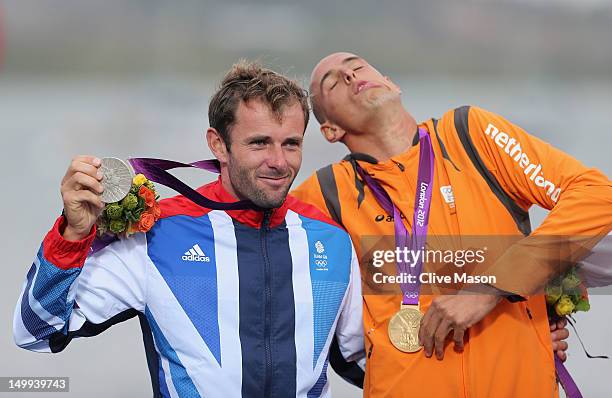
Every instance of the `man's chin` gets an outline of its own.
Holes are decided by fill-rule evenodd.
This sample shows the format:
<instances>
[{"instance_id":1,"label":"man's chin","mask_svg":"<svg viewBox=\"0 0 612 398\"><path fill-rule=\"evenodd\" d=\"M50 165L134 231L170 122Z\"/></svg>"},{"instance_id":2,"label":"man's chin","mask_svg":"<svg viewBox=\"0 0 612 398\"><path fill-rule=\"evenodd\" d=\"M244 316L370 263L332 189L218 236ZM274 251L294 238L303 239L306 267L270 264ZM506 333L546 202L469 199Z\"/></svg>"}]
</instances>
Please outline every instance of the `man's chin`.
<instances>
[{"instance_id":1,"label":"man's chin","mask_svg":"<svg viewBox=\"0 0 612 398\"><path fill-rule=\"evenodd\" d=\"M285 186L281 189L275 190L272 192L267 192L263 190L259 192L261 193L251 200L258 206L265 209L270 209L277 208L281 206L285 200L290 186Z\"/></svg>"},{"instance_id":2,"label":"man's chin","mask_svg":"<svg viewBox=\"0 0 612 398\"><path fill-rule=\"evenodd\" d=\"M267 209L269 210L274 209L280 207L283 203L285 199L285 197L281 198L283 199L261 198L256 199L258 200L253 200L253 204L254 203L259 207L263 209Z\"/></svg>"},{"instance_id":3,"label":"man's chin","mask_svg":"<svg viewBox=\"0 0 612 398\"><path fill-rule=\"evenodd\" d=\"M376 92L373 91L370 96L367 97L367 104L372 108L378 108L387 104L394 101L401 101L400 96L394 92L377 90Z\"/></svg>"}]
</instances>

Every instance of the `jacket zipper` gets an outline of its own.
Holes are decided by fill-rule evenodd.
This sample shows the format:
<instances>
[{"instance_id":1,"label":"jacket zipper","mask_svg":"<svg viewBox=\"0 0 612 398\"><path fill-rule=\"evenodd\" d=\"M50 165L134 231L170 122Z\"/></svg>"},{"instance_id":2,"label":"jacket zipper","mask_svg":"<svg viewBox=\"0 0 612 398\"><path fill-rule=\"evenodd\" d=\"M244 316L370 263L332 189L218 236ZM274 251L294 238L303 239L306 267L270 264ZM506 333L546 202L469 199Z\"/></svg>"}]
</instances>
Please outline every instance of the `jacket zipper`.
<instances>
[{"instance_id":1,"label":"jacket zipper","mask_svg":"<svg viewBox=\"0 0 612 398\"><path fill-rule=\"evenodd\" d=\"M267 247L267 235L269 231L271 212L271 210L265 211L260 232L262 254L264 263L264 284L265 306L264 342L265 368L264 397L270 397L272 369L272 363L270 343L271 325L271 297L270 276L271 278L270 264Z\"/></svg>"}]
</instances>

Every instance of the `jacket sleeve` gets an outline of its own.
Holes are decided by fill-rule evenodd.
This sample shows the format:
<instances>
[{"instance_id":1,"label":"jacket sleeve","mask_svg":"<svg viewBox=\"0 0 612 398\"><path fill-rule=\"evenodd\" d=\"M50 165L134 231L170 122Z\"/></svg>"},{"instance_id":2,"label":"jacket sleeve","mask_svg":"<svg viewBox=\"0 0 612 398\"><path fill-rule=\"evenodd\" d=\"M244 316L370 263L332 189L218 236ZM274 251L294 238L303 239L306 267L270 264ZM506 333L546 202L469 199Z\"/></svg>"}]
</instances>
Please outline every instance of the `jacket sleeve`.
<instances>
[{"instance_id":1,"label":"jacket sleeve","mask_svg":"<svg viewBox=\"0 0 612 398\"><path fill-rule=\"evenodd\" d=\"M356 386L363 388L364 373L365 367L365 350L363 332L363 302L361 290L361 279L358 260L353 248L352 252L351 269L351 274L346 298L338 322L336 329L335 338L330 348L330 362L335 372L340 375L343 379Z\"/></svg>"},{"instance_id":2,"label":"jacket sleeve","mask_svg":"<svg viewBox=\"0 0 612 398\"><path fill-rule=\"evenodd\" d=\"M144 310L145 300L145 290L146 242L144 234L137 234L129 238L116 241L94 254L89 254L95 235L95 227L83 241L74 242L63 239L60 232L65 221L61 216L44 239L24 282L14 313L13 332L16 344L31 351L46 352L60 352L75 337L96 335L114 324L130 318Z\"/></svg>"},{"instance_id":3,"label":"jacket sleeve","mask_svg":"<svg viewBox=\"0 0 612 398\"><path fill-rule=\"evenodd\" d=\"M538 205L551 211L541 225L529 236L510 248L491 270L492 274L501 276L495 285L500 289L524 295L535 293L555 274L584 257L595 244L612 229L612 183L601 171L587 167L572 157L530 134L498 115L473 106L469 112L468 122L471 139L487 168L495 177L506 192L522 209L527 210L533 205Z\"/></svg>"},{"instance_id":4,"label":"jacket sleeve","mask_svg":"<svg viewBox=\"0 0 612 398\"><path fill-rule=\"evenodd\" d=\"M584 258L578 265L578 273L581 280L585 283L586 287L599 287L612 286L612 234L609 234L598 242L589 255Z\"/></svg>"}]
</instances>

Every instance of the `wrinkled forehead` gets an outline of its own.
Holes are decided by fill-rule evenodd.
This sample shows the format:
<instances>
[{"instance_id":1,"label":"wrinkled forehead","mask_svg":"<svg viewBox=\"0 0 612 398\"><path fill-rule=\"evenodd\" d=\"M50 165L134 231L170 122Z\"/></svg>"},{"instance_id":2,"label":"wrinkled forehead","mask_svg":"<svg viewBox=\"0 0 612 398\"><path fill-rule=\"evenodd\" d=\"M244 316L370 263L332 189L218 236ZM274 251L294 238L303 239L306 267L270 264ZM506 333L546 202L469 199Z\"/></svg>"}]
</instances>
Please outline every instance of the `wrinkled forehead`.
<instances>
[{"instance_id":1,"label":"wrinkled forehead","mask_svg":"<svg viewBox=\"0 0 612 398\"><path fill-rule=\"evenodd\" d=\"M316 90L318 85L325 74L331 70L341 65L351 59L356 59L354 58L362 59L357 55L352 53L344 52L339 52L327 56L319 61L312 71L310 81L310 89L311 93Z\"/></svg>"}]
</instances>

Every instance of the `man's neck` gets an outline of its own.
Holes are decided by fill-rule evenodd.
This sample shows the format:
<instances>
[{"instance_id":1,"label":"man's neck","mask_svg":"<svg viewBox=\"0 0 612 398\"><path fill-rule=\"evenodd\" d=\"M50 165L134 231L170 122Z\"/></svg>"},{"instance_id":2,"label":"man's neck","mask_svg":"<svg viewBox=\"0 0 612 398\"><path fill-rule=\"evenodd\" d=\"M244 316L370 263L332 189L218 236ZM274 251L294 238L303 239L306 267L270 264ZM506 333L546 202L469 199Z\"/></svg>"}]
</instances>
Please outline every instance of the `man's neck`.
<instances>
[{"instance_id":1,"label":"man's neck","mask_svg":"<svg viewBox=\"0 0 612 398\"><path fill-rule=\"evenodd\" d=\"M385 161L406 151L411 145L417 130L417 124L415 119L401 106L396 112L390 112L372 121L362 132L355 134L349 133L343 141L352 153L363 153L371 156L380 161Z\"/></svg>"},{"instance_id":2,"label":"man's neck","mask_svg":"<svg viewBox=\"0 0 612 398\"><path fill-rule=\"evenodd\" d=\"M231 196L237 200L242 200L234 189L229 176L229 171L227 165L223 164L221 164L220 170L221 182L222 186L226 192L230 194Z\"/></svg>"}]
</instances>

